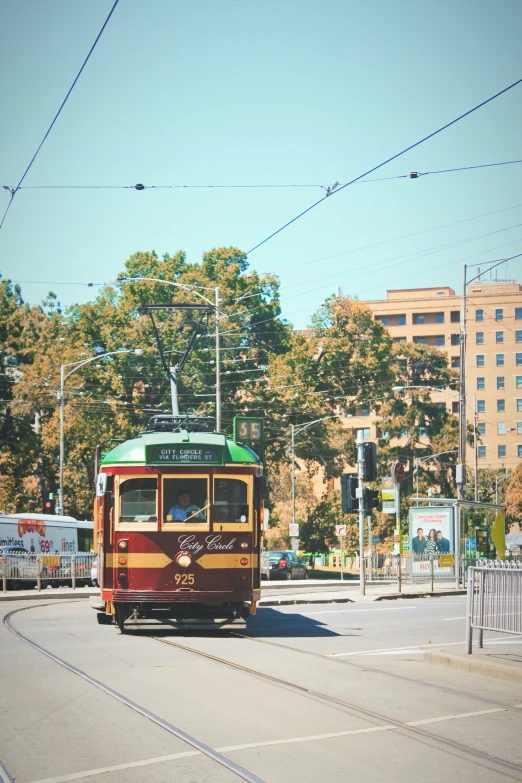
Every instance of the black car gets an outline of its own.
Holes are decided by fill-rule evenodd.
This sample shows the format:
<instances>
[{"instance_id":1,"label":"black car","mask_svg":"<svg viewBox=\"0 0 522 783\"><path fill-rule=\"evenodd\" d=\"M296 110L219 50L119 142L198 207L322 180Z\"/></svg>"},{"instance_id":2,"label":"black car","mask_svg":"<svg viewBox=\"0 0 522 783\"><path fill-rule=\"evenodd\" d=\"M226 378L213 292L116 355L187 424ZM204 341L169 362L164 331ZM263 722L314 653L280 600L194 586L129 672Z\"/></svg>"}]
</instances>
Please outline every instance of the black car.
<instances>
[{"instance_id":1,"label":"black car","mask_svg":"<svg viewBox=\"0 0 522 783\"><path fill-rule=\"evenodd\" d=\"M269 557L269 572L268 579L283 578L288 580L301 578L308 579L308 571L306 566L297 556L294 551L271 551L268 553Z\"/></svg>"}]
</instances>

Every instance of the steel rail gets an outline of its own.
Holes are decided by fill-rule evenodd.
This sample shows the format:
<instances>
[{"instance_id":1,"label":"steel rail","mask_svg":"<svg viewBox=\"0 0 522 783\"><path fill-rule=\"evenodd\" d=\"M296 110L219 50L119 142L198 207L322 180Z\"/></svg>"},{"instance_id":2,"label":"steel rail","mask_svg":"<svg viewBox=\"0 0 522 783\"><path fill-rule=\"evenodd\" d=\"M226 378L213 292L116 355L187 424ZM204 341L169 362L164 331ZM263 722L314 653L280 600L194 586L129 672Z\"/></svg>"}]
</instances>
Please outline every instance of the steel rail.
<instances>
[{"instance_id":1,"label":"steel rail","mask_svg":"<svg viewBox=\"0 0 522 783\"><path fill-rule=\"evenodd\" d=\"M227 660L182 644L157 637L151 636L152 640L174 647L266 681L311 697L316 700L322 701L342 707L372 720L376 720L397 729L428 739L452 749L505 768L522 772L522 764L518 764L438 735L417 726L413 726L375 711L294 683Z\"/></svg>"},{"instance_id":2,"label":"steel rail","mask_svg":"<svg viewBox=\"0 0 522 783\"><path fill-rule=\"evenodd\" d=\"M227 769L240 778L248 783L267 783L265 781L224 756L205 744L144 707L129 699L119 692L98 680L40 645L14 628L11 623L11 618L18 613L34 608L41 608L50 604L45 604L38 607L24 607L13 611L4 616L3 621L4 625L13 635L70 672L78 676L104 693L158 726L200 752L214 762ZM5 781L10 781L9 776Z\"/></svg>"},{"instance_id":3,"label":"steel rail","mask_svg":"<svg viewBox=\"0 0 522 783\"><path fill-rule=\"evenodd\" d=\"M393 672L391 672L351 661L348 661L314 652L298 648L290 647L286 645L257 638L231 631L231 635L254 642L284 649L284 650L301 654L353 668L359 671L365 671L389 677L412 684L437 690L442 692L480 702L494 706L518 712L522 712L522 708L515 705L507 705L495 700L436 684L420 680Z\"/></svg>"}]
</instances>

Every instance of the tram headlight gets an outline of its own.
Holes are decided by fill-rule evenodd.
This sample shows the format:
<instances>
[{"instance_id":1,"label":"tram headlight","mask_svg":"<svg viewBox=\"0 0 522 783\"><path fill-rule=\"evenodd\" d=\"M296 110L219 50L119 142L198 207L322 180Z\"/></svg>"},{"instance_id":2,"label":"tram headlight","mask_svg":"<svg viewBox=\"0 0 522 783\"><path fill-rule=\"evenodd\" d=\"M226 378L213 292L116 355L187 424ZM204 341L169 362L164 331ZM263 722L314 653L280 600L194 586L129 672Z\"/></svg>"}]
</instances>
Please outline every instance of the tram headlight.
<instances>
[{"instance_id":1,"label":"tram headlight","mask_svg":"<svg viewBox=\"0 0 522 783\"><path fill-rule=\"evenodd\" d=\"M192 563L192 559L190 555L186 551L182 551L175 557L176 564L183 568L188 568Z\"/></svg>"},{"instance_id":2,"label":"tram headlight","mask_svg":"<svg viewBox=\"0 0 522 783\"><path fill-rule=\"evenodd\" d=\"M248 547L248 542L244 541L240 544L240 545L242 549L247 549Z\"/></svg>"},{"instance_id":3,"label":"tram headlight","mask_svg":"<svg viewBox=\"0 0 522 783\"><path fill-rule=\"evenodd\" d=\"M122 551L124 551L128 549L128 541L123 539L118 542L118 549Z\"/></svg>"}]
</instances>

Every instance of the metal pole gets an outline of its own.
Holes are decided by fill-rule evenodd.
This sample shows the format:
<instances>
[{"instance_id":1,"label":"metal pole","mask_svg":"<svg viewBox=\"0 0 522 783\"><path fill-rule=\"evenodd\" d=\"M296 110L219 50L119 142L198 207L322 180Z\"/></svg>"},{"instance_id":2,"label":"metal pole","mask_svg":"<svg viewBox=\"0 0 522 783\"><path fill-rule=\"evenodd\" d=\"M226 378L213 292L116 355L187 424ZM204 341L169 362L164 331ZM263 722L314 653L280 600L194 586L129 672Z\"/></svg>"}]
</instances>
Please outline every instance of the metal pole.
<instances>
[{"instance_id":1,"label":"metal pole","mask_svg":"<svg viewBox=\"0 0 522 783\"><path fill-rule=\"evenodd\" d=\"M495 479L495 504L498 504L498 475Z\"/></svg>"},{"instance_id":2,"label":"metal pole","mask_svg":"<svg viewBox=\"0 0 522 783\"><path fill-rule=\"evenodd\" d=\"M294 525L296 521L295 506L296 495L295 490L295 433L294 426L295 425L291 424L291 485L292 507L292 522Z\"/></svg>"},{"instance_id":3,"label":"metal pole","mask_svg":"<svg viewBox=\"0 0 522 783\"><path fill-rule=\"evenodd\" d=\"M473 637L472 620L473 598L474 570L472 566L468 570L467 598L466 621L466 654L472 654L472 643Z\"/></svg>"},{"instance_id":4,"label":"metal pole","mask_svg":"<svg viewBox=\"0 0 522 783\"><path fill-rule=\"evenodd\" d=\"M216 285L215 290L216 326L215 343L216 341L216 431L221 432L221 394L220 371L220 313L219 308L220 304L219 291L219 287Z\"/></svg>"},{"instance_id":5,"label":"metal pole","mask_svg":"<svg viewBox=\"0 0 522 783\"><path fill-rule=\"evenodd\" d=\"M434 554L430 552L430 590L432 594L434 591Z\"/></svg>"},{"instance_id":6,"label":"metal pole","mask_svg":"<svg viewBox=\"0 0 522 783\"><path fill-rule=\"evenodd\" d=\"M171 396L172 414L175 416L179 416L179 411L177 389L177 367L169 367L170 381Z\"/></svg>"},{"instance_id":7,"label":"metal pole","mask_svg":"<svg viewBox=\"0 0 522 783\"><path fill-rule=\"evenodd\" d=\"M64 498L63 494L64 488L64 391L65 369L65 365L61 363L60 372L60 464L59 468L60 472L59 481L59 496L60 512L63 516L65 512L64 505Z\"/></svg>"},{"instance_id":8,"label":"metal pole","mask_svg":"<svg viewBox=\"0 0 522 783\"><path fill-rule=\"evenodd\" d=\"M418 501L419 493L419 479L420 459L417 457L415 457L416 465L416 484L417 508L419 505L419 499Z\"/></svg>"},{"instance_id":9,"label":"metal pole","mask_svg":"<svg viewBox=\"0 0 522 783\"><path fill-rule=\"evenodd\" d=\"M341 581L343 581L344 577L343 570L344 572L344 564L343 543L343 538L344 538L341 534L340 539L341 559Z\"/></svg>"},{"instance_id":10,"label":"metal pole","mask_svg":"<svg viewBox=\"0 0 522 783\"><path fill-rule=\"evenodd\" d=\"M358 455L358 488L357 493L359 501L359 538L360 560L360 593L365 596L365 574L364 551L364 519L365 515L363 491L364 471L364 436L362 430L359 430L357 435Z\"/></svg>"},{"instance_id":11,"label":"metal pole","mask_svg":"<svg viewBox=\"0 0 522 783\"><path fill-rule=\"evenodd\" d=\"M466 411L466 389L465 385L466 375L466 334L467 296L466 287L467 267L464 263L463 268L463 283L461 315L460 348L459 389L459 437L458 460L456 480L457 480L458 496L459 500L465 500L466 476L466 440L467 434Z\"/></svg>"},{"instance_id":12,"label":"metal pole","mask_svg":"<svg viewBox=\"0 0 522 783\"><path fill-rule=\"evenodd\" d=\"M477 405L476 394L473 394L473 407L474 425L473 429L474 435L474 478L475 498L475 502L478 502L479 498L478 483L478 456L477 433Z\"/></svg>"}]
</instances>

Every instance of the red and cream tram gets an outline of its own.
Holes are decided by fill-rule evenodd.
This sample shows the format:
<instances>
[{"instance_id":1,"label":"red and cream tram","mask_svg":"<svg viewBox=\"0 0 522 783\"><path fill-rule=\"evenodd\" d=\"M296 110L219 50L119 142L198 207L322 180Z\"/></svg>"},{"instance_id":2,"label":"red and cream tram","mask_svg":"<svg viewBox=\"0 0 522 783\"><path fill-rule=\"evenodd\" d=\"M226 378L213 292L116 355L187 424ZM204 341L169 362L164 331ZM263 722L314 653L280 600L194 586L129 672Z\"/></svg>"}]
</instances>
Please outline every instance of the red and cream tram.
<instances>
[{"instance_id":1,"label":"red and cream tram","mask_svg":"<svg viewBox=\"0 0 522 783\"><path fill-rule=\"evenodd\" d=\"M218 625L254 614L260 593L260 541L262 522L261 480L262 468L259 458L250 448L223 435L184 429L169 432L168 417L156 417L151 420L149 431L118 445L102 457L98 472L95 511L95 538L99 560L99 579L104 611L98 615L100 622L115 622L123 632L125 620L145 618L169 619L179 626L198 624Z\"/></svg>"}]
</instances>

